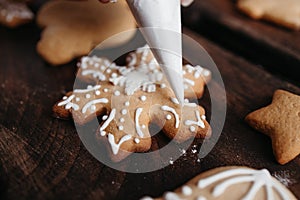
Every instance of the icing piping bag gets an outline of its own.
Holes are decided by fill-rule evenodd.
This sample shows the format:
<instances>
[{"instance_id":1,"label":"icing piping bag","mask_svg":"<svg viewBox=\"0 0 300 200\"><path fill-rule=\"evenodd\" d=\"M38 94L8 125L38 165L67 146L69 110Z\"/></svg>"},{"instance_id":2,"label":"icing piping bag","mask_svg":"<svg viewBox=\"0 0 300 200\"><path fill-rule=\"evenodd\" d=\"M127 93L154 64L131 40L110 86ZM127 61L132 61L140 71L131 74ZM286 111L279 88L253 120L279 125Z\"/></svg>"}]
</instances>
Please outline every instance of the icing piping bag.
<instances>
[{"instance_id":1,"label":"icing piping bag","mask_svg":"<svg viewBox=\"0 0 300 200\"><path fill-rule=\"evenodd\" d=\"M181 13L181 0L126 0L139 26L144 37L151 49L162 70L181 105L183 105L184 99L184 91L182 69L182 58Z\"/></svg>"}]
</instances>

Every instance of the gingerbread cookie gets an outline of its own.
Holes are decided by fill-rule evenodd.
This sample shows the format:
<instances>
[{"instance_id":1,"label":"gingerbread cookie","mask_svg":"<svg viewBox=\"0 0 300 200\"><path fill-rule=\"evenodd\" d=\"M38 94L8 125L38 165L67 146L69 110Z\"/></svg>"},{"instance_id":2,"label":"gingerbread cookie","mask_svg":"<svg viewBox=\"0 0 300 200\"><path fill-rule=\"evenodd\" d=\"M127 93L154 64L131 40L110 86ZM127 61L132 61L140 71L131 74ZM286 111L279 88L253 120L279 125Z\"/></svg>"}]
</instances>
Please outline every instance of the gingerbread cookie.
<instances>
[{"instance_id":1,"label":"gingerbread cookie","mask_svg":"<svg viewBox=\"0 0 300 200\"><path fill-rule=\"evenodd\" d=\"M191 137L204 138L211 134L210 126L206 120L205 111L202 107L194 103L189 103L187 98L182 108L175 96L173 92L168 85L156 62L150 60L150 64L142 64L136 65L136 63L145 63L144 57L139 57L140 51L147 51L144 49L140 49L134 54L138 57L136 62L129 62L128 66L119 66L110 62L106 59L94 57L83 57L80 67L79 75L86 74L100 80L95 86L88 86L87 89L76 89L66 95L53 108L55 114L59 117L65 118L72 116L74 120L77 124L84 124L98 116L102 116L103 121L97 133L98 138L107 140L112 159L116 161L122 160L131 152L143 152L149 150L151 146L151 137L148 129L149 123L154 123L162 127L163 131L169 138L174 139L179 142L185 141ZM187 66L185 76L190 77L186 90L188 94L192 94L190 90L197 90L202 91L203 88L197 86L196 83L204 83L205 75L211 76L209 71L202 68ZM90 74L84 70L91 70L91 68L99 70ZM196 92L199 96L201 92Z\"/></svg>"},{"instance_id":2,"label":"gingerbread cookie","mask_svg":"<svg viewBox=\"0 0 300 200\"><path fill-rule=\"evenodd\" d=\"M300 1L298 0L239 0L238 3L238 8L245 13L251 17L255 19L262 19L270 21L289 28L298 30L300 27Z\"/></svg>"},{"instance_id":3,"label":"gingerbread cookie","mask_svg":"<svg viewBox=\"0 0 300 200\"><path fill-rule=\"evenodd\" d=\"M115 34L135 28L135 21L125 1L120 1L113 4L103 4L98 1L99 0L77 1L61 0L63 1L50 1L41 8L37 16L37 23L44 29L42 33L41 39L38 43L37 48L38 53L48 62L53 65L58 65L66 63L76 57L88 54L93 48L104 40ZM133 36L134 32L133 30L130 34L125 34L116 39L112 42L106 44L107 47L115 46L126 42Z\"/></svg>"},{"instance_id":4,"label":"gingerbread cookie","mask_svg":"<svg viewBox=\"0 0 300 200\"><path fill-rule=\"evenodd\" d=\"M286 164L300 154L300 96L291 93L283 90L277 90L274 94L272 104L253 112L246 116L246 120L250 126L263 133L269 136L272 140L272 144L274 153L277 160L280 164Z\"/></svg>"},{"instance_id":5,"label":"gingerbread cookie","mask_svg":"<svg viewBox=\"0 0 300 200\"><path fill-rule=\"evenodd\" d=\"M9 0L0 0L0 24L13 28L26 23L32 20L34 16L32 12L30 10L26 5L25 1Z\"/></svg>"},{"instance_id":6,"label":"gingerbread cookie","mask_svg":"<svg viewBox=\"0 0 300 200\"><path fill-rule=\"evenodd\" d=\"M227 200L241 200L239 199L250 200L296 200L296 198L286 187L273 177L272 177L267 169L257 170L245 167L222 167L220 168L216 168L203 173L194 178L184 185L173 192L167 192L160 198L154 199L156 200ZM154 200L150 197L145 197L140 200Z\"/></svg>"}]
</instances>

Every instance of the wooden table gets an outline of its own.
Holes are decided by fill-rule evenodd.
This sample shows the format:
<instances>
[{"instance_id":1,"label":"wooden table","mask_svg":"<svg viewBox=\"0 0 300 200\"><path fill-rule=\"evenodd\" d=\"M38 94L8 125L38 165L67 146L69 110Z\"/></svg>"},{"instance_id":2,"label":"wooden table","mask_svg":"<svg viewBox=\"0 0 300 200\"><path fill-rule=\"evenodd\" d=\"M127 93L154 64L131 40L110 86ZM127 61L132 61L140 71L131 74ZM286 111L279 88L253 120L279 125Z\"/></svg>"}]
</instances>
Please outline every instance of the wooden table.
<instances>
[{"instance_id":1,"label":"wooden table","mask_svg":"<svg viewBox=\"0 0 300 200\"><path fill-rule=\"evenodd\" d=\"M196 154L189 151L172 165L158 171L144 174L134 174L117 171L102 164L92 157L82 144L71 121L62 121L52 117L52 106L64 93L72 88L76 69L76 61L60 67L52 67L46 64L36 53L35 46L40 36L40 31L34 23L12 30L0 26L0 169L0 199L28 198L49 199L66 198L71 199L138 199L145 195L159 196L165 191L174 189L199 173L211 168L227 165L244 165L256 168L267 168L290 188L299 199L300 197L300 157L283 166L277 164L272 153L271 139L255 131L244 122L245 115L254 110L270 103L273 92L279 88L300 94L299 82L291 77L295 73L288 71L283 77L279 70L274 75L256 64L260 64L269 69L277 65L279 61L287 59L284 55L292 57L291 65L300 64L299 59L300 53L295 48L293 54L280 48L276 48L267 42L260 43L259 36L255 37L250 33L246 31L247 27L253 31L255 26L264 27L272 33L278 31L284 35L297 38L299 34L264 23L251 21L238 13L231 8L231 12L246 24L243 30L237 28L233 29L230 18L223 24L224 17L214 18L214 13L220 16L230 15L225 11L210 13L208 9L200 18L185 15L185 24L193 30L185 29L185 33L192 37L206 48L218 66L223 78L226 89L228 110L225 125L218 143L210 154L198 163ZM264 54L255 54L256 50L253 46L253 57L249 54L249 47L245 45L239 45L250 38L271 51L280 52L281 57L270 57ZM195 9L204 9L208 6L214 6L217 0L210 0L194 5L184 12L194 13ZM212 23L204 28L215 35L207 38L207 33L199 30L201 23L194 25L205 16L206 20L211 19ZM201 102L205 107L209 107L209 95L207 89ZM163 138L154 138L153 144L156 148L160 146ZM215 90L219 90L219 85L212 80L211 85ZM234 41L225 39L238 35ZM222 39L216 41L217 35L223 35ZM268 40L268 34L263 34L264 40ZM192 17L194 21L186 21L187 17ZM286 42L293 45L288 36ZM225 1L219 1L221 5L225 5ZM213 27L219 27L218 31L214 31ZM288 61L284 67L291 66ZM277 37L273 41L281 40ZM237 50L231 46L238 46Z\"/></svg>"}]
</instances>

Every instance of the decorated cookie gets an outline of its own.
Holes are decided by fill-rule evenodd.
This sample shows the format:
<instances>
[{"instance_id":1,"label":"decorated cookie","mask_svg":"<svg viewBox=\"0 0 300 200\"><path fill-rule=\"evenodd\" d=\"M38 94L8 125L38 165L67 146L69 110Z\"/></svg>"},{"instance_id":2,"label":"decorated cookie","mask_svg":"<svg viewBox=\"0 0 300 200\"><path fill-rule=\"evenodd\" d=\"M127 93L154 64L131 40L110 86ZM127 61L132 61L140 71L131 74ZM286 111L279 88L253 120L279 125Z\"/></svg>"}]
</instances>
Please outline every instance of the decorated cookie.
<instances>
[{"instance_id":1,"label":"decorated cookie","mask_svg":"<svg viewBox=\"0 0 300 200\"><path fill-rule=\"evenodd\" d=\"M25 2L26 1L10 0L0 0L0 24L2 24L9 27L16 27L20 25L24 24L32 20L34 16L33 14L26 5Z\"/></svg>"},{"instance_id":2,"label":"decorated cookie","mask_svg":"<svg viewBox=\"0 0 300 200\"><path fill-rule=\"evenodd\" d=\"M251 17L255 19L262 19L267 20L292 29L299 29L300 27L300 1L298 0L239 0L238 3L238 8L245 13Z\"/></svg>"},{"instance_id":3,"label":"decorated cookie","mask_svg":"<svg viewBox=\"0 0 300 200\"><path fill-rule=\"evenodd\" d=\"M291 93L283 90L277 90L274 94L272 104L251 113L246 117L246 120L249 124L251 126L257 130L271 137L272 141L273 151L277 160L281 164L286 164L300 154L300 96Z\"/></svg>"},{"instance_id":4,"label":"decorated cookie","mask_svg":"<svg viewBox=\"0 0 300 200\"><path fill-rule=\"evenodd\" d=\"M197 176L184 185L173 192L165 192L163 197L155 199L156 200L229 200L269 200L296 200L296 198L286 187L273 177L270 175L269 171L265 169L259 170L243 167L222 167L220 168L216 168L203 173ZM154 200L154 199L150 197L145 197L140 200Z\"/></svg>"},{"instance_id":5,"label":"decorated cookie","mask_svg":"<svg viewBox=\"0 0 300 200\"><path fill-rule=\"evenodd\" d=\"M151 137L148 128L150 123L154 123L162 127L163 131L169 138L174 139L179 142L185 141L191 137L204 138L211 134L210 126L206 120L205 111L202 107L194 103L190 103L186 98L183 108L178 102L155 61L144 62L142 57L139 57L140 48L135 54L139 58L134 62L129 62L128 66L118 66L104 58L90 57L83 57L80 67L79 75L86 75L99 80L97 84L93 86L89 86L85 89L76 89L71 92L66 94L53 108L54 112L58 117L65 118L72 116L74 120L77 124L84 124L98 116L102 116L103 121L97 133L98 138L107 140L113 160L118 161L129 155L125 152L141 152L149 150L151 146ZM187 94L193 94L189 91L194 90L203 91L203 83L206 76L211 76L209 71L200 67L195 67L187 66L185 76L190 78L187 87ZM84 70L91 70L92 68L95 72L88 73ZM200 95L200 91L195 93ZM140 63L139 65L133 63ZM197 85L198 82L202 84Z\"/></svg>"},{"instance_id":6,"label":"decorated cookie","mask_svg":"<svg viewBox=\"0 0 300 200\"><path fill-rule=\"evenodd\" d=\"M63 0L59 1L50 1L43 6L39 12L37 18L37 23L44 29L42 33L41 39L38 43L37 48L38 53L48 62L53 65L58 65L66 63L76 57L88 54L90 50L103 41L115 34L135 28L135 21L129 9L127 8L126 1L119 1L118 3L110 4L101 4L98 0L76 1ZM126 42L133 36L134 32L133 30L130 34L124 34L111 42L107 42L105 46L110 47L115 46Z\"/></svg>"},{"instance_id":7,"label":"decorated cookie","mask_svg":"<svg viewBox=\"0 0 300 200\"><path fill-rule=\"evenodd\" d=\"M77 76L81 81L93 84L97 83L99 81L107 81L108 79L107 75L105 72L106 68L112 65L111 68L114 68L115 64L110 62L107 58L101 58L94 56L87 56L82 58L78 65L79 69L77 75ZM201 98L204 91L204 87L206 83L210 81L211 77L211 72L203 67L199 66L184 65L183 68L184 79L185 97L190 98ZM168 83L162 72L149 47L147 45L134 52L129 54L126 59L127 65L128 70L122 72L122 76L125 73L131 73L137 67L143 65L147 65L150 70L156 77L154 81L159 82L163 87L168 85ZM151 77L148 78L151 79Z\"/></svg>"}]
</instances>

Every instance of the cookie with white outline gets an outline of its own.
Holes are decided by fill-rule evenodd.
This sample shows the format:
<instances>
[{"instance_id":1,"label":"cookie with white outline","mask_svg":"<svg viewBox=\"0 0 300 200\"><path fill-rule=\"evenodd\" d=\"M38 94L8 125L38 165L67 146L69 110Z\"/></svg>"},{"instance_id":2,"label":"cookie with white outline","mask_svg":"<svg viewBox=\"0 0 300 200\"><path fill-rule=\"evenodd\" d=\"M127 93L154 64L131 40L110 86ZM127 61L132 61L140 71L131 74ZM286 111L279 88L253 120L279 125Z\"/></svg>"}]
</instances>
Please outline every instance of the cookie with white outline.
<instances>
[{"instance_id":1,"label":"cookie with white outline","mask_svg":"<svg viewBox=\"0 0 300 200\"><path fill-rule=\"evenodd\" d=\"M0 0L0 24L2 24L11 28L19 26L29 22L34 18L34 14L31 11L26 5L25 1L9 0Z\"/></svg>"},{"instance_id":2,"label":"cookie with white outline","mask_svg":"<svg viewBox=\"0 0 300 200\"><path fill-rule=\"evenodd\" d=\"M182 142L194 137L199 138L204 138L210 136L211 132L210 127L206 119L204 108L194 103L190 103L186 98L183 108L179 103L174 94L156 63L141 63L138 65L118 66L103 58L91 57L86 57L82 59L81 68L78 75L88 74L89 78L100 78L98 83L93 86L89 86L85 89L76 89L71 92L66 94L53 108L55 114L59 117L64 118L72 116L74 120L77 124L84 124L98 116L102 116L103 121L101 124L97 133L97 137L102 140L106 139L109 147L112 159L119 162L132 152L143 152L149 150L151 146L151 137L148 128L151 123L159 125L168 137L177 141ZM198 66L194 68L188 65L186 74L194 84L187 88L188 94L192 94L191 90L198 90L197 94L202 95L203 89L197 82L204 83L204 78L202 72L209 71ZM84 72L90 69L96 65L97 71L96 76ZM195 95L191 98L197 98Z\"/></svg>"},{"instance_id":3,"label":"cookie with white outline","mask_svg":"<svg viewBox=\"0 0 300 200\"><path fill-rule=\"evenodd\" d=\"M228 200L226 199L235 200L296 200L296 197L282 184L269 173L267 169L258 170L245 167L222 167L210 170L199 175L194 178L181 187L172 192L165 192L162 198L155 198L155 200ZM154 200L152 197L145 197L140 200Z\"/></svg>"},{"instance_id":4,"label":"cookie with white outline","mask_svg":"<svg viewBox=\"0 0 300 200\"><path fill-rule=\"evenodd\" d=\"M245 13L251 17L255 19L262 19L273 22L280 25L293 29L298 30L300 29L300 0L238 0L238 8Z\"/></svg>"}]
</instances>

